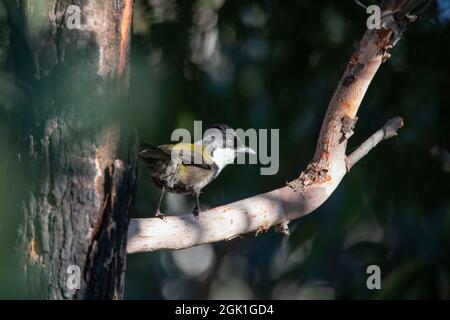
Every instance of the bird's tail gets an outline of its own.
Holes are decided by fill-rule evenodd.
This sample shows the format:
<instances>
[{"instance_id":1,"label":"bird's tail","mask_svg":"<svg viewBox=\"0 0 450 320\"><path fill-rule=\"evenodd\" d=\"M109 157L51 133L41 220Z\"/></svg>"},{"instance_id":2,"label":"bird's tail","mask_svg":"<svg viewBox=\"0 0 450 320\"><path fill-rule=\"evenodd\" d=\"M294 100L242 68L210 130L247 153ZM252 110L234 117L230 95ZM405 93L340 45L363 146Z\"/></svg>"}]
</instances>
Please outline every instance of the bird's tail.
<instances>
[{"instance_id":1,"label":"bird's tail","mask_svg":"<svg viewBox=\"0 0 450 320\"><path fill-rule=\"evenodd\" d=\"M163 151L157 147L146 143L141 141L141 150L138 154L138 157L144 161L144 162L150 160L166 160L170 158L170 155Z\"/></svg>"}]
</instances>

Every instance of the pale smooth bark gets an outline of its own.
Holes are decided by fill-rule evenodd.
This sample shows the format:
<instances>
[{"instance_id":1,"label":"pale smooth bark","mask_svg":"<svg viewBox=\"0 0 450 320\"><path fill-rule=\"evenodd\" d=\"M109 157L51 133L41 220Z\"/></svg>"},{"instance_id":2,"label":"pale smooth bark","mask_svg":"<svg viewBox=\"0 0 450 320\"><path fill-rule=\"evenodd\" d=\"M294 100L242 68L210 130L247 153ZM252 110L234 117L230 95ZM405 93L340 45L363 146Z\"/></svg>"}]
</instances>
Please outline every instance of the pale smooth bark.
<instances>
[{"instance_id":1,"label":"pale smooth bark","mask_svg":"<svg viewBox=\"0 0 450 320\"><path fill-rule=\"evenodd\" d=\"M332 98L325 115L313 160L298 178L288 183L288 185L272 191L202 212L199 223L195 221L191 214L180 216L167 216L167 223L157 218L131 219L128 235L127 253L144 252L166 249L182 249L206 243L232 239L242 234L253 232L258 234L273 226L280 226L277 230L288 234L287 221L299 218L313 211L325 202L337 187L348 170L348 164L352 165L383 139L393 135L403 125L399 118L392 120L351 155L348 162L346 154L347 139L352 135L358 109L371 82L380 66L389 56L387 51L394 46L408 23L413 22L404 17L402 23L389 25L388 29L372 30L366 31L357 49L352 56ZM402 8L411 5L412 1L399 0L397 10L403 12ZM390 135L383 134L387 127ZM382 1L382 8L386 4Z\"/></svg>"}]
</instances>

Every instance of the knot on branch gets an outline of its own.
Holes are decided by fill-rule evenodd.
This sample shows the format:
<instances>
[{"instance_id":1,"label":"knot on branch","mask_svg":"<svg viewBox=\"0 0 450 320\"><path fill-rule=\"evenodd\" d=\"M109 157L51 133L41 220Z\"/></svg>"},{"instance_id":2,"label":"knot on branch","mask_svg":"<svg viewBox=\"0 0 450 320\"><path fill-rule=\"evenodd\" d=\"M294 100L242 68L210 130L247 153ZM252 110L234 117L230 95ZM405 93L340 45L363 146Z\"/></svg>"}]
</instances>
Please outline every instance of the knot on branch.
<instances>
[{"instance_id":1,"label":"knot on branch","mask_svg":"<svg viewBox=\"0 0 450 320\"><path fill-rule=\"evenodd\" d=\"M415 21L427 8L431 4L432 0L383 0L381 4L382 16L382 26L384 29L399 30L404 31L408 25Z\"/></svg>"},{"instance_id":2,"label":"knot on branch","mask_svg":"<svg viewBox=\"0 0 450 320\"><path fill-rule=\"evenodd\" d=\"M404 125L403 119L400 117L396 117L388 120L383 128L384 136L384 140L389 139L396 136L397 134L398 129L402 128Z\"/></svg>"},{"instance_id":3,"label":"knot on branch","mask_svg":"<svg viewBox=\"0 0 450 320\"><path fill-rule=\"evenodd\" d=\"M352 118L346 115L341 118L341 124L342 122L341 129L341 133L342 135L339 142L341 143L344 141L349 139L354 133L354 131L355 125L358 119L358 117Z\"/></svg>"},{"instance_id":4,"label":"knot on branch","mask_svg":"<svg viewBox=\"0 0 450 320\"><path fill-rule=\"evenodd\" d=\"M306 170L302 172L298 178L294 180L287 183L287 187L288 186L297 192L303 192L309 187L314 184L327 182L332 179L328 174L328 165L324 159L322 159L317 162L312 162L308 165Z\"/></svg>"},{"instance_id":5,"label":"knot on branch","mask_svg":"<svg viewBox=\"0 0 450 320\"><path fill-rule=\"evenodd\" d=\"M354 53L351 57L351 59L349 65L348 73L344 78L342 81L343 86L347 87L354 83L356 79L357 74L359 74L365 68L365 64L359 62L359 57L358 53Z\"/></svg>"},{"instance_id":6,"label":"knot on branch","mask_svg":"<svg viewBox=\"0 0 450 320\"><path fill-rule=\"evenodd\" d=\"M277 225L275 225L275 231L278 233L285 234L283 235L289 236L290 234L289 225L288 227L289 221L286 221Z\"/></svg>"},{"instance_id":7,"label":"knot on branch","mask_svg":"<svg viewBox=\"0 0 450 320\"><path fill-rule=\"evenodd\" d=\"M269 229L271 225L266 221L264 221L263 224L258 227L255 233L255 237L259 236L261 234L266 233Z\"/></svg>"},{"instance_id":8,"label":"knot on branch","mask_svg":"<svg viewBox=\"0 0 450 320\"><path fill-rule=\"evenodd\" d=\"M388 50L392 48L400 39L401 35L397 31L389 29L380 29L377 33L377 39L376 44L379 49L380 49L380 53L379 53L382 57L382 61L383 63L387 61L391 56Z\"/></svg>"},{"instance_id":9,"label":"knot on branch","mask_svg":"<svg viewBox=\"0 0 450 320\"><path fill-rule=\"evenodd\" d=\"M391 55L386 51L393 47L400 40L402 35L410 24L416 20L427 8L431 4L432 0L383 0L381 4L381 9L382 13L381 20L381 30L378 31L380 42L379 46L382 50L383 62L387 60Z\"/></svg>"}]
</instances>

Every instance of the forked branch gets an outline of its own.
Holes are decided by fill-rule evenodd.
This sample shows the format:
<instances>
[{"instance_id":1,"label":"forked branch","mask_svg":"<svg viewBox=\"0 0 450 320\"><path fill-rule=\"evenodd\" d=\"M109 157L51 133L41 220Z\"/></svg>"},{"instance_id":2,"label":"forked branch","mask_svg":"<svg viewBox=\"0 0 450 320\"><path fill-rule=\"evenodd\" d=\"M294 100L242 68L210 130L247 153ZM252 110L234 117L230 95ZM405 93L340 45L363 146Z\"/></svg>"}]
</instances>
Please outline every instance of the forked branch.
<instances>
[{"instance_id":1,"label":"forked branch","mask_svg":"<svg viewBox=\"0 0 450 320\"><path fill-rule=\"evenodd\" d=\"M382 63L388 56L387 52L405 29L405 21L391 25L388 29L372 30L366 31L357 50L352 56L329 105L323 122L314 157L312 161L298 178L288 183L288 185L272 191L211 209L202 213L200 221L196 222L191 214L167 217L167 223L157 218L131 219L128 237L127 253L146 252L164 249L181 249L208 243L232 239L243 234L254 232L258 234L267 230L272 226L278 226L278 230L287 233L287 223L291 220L299 218L315 210L327 200L350 168L382 140L393 136L402 125L401 117L392 119L347 158L346 149L348 139L353 133L357 112L370 83ZM413 1L399 0L399 4L406 7Z\"/></svg>"},{"instance_id":2,"label":"forked branch","mask_svg":"<svg viewBox=\"0 0 450 320\"><path fill-rule=\"evenodd\" d=\"M404 125L402 117L396 117L387 121L385 125L377 131L369 138L347 157L347 170L349 170L361 159L368 154L368 152L381 142L381 141L389 139L396 136L398 130Z\"/></svg>"}]
</instances>

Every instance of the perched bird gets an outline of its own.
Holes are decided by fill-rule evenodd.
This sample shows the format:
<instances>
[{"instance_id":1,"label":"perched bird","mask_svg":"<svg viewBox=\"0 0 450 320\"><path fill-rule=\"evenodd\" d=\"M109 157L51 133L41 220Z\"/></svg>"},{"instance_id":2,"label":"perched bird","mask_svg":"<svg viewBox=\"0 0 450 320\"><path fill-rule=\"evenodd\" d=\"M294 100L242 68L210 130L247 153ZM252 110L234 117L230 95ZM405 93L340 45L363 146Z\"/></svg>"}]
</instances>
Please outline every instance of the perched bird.
<instances>
[{"instance_id":1,"label":"perched bird","mask_svg":"<svg viewBox=\"0 0 450 320\"><path fill-rule=\"evenodd\" d=\"M153 146L146 144L143 145L143 149L138 155L145 165L155 184L161 189L161 193L156 211L155 216L165 219L165 215L161 213L160 208L162 200L166 191L173 193L188 194L192 194L196 199L196 207L193 212L194 216L198 219L201 210L199 202L199 195L202 189L219 175L225 166L233 162L238 153L246 153L255 154L255 151L243 145L233 129L226 125L222 124L217 124L210 127L205 133L203 139L192 144L188 143L169 144L157 146Z\"/></svg>"}]
</instances>

